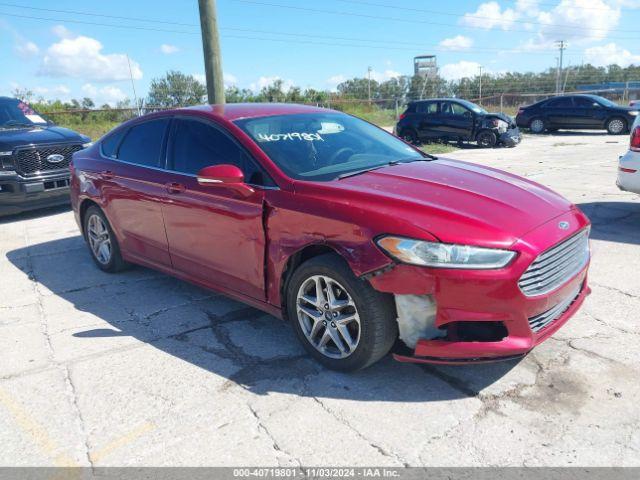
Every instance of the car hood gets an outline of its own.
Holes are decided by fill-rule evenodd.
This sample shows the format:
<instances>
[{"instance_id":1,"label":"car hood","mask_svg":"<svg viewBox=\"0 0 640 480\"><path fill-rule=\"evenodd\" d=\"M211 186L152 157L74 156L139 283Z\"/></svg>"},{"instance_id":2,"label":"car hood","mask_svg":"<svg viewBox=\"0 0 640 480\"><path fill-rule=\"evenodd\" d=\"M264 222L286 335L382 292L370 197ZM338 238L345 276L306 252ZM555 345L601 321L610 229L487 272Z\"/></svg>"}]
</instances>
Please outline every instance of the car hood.
<instances>
[{"instance_id":1,"label":"car hood","mask_svg":"<svg viewBox=\"0 0 640 480\"><path fill-rule=\"evenodd\" d=\"M69 129L57 126L44 126L39 127L16 129L0 130L0 150L5 151L12 150L17 147L26 145L30 145L74 142L83 143L90 142L89 138L74 131Z\"/></svg>"},{"instance_id":2,"label":"car hood","mask_svg":"<svg viewBox=\"0 0 640 480\"><path fill-rule=\"evenodd\" d=\"M360 208L375 215L385 215L394 221L401 218L444 242L457 243L468 243L503 248L511 245L525 234L546 222L574 208L571 202L544 186L505 172L469 163L445 159L429 162L415 162L393 166L330 182L332 188L342 190L336 197L344 196L353 207L357 203Z\"/></svg>"},{"instance_id":3,"label":"car hood","mask_svg":"<svg viewBox=\"0 0 640 480\"><path fill-rule=\"evenodd\" d=\"M515 123L513 119L513 118L506 114L502 113L489 113L484 116L485 119L499 119L504 121L508 123L511 128L515 127Z\"/></svg>"}]
</instances>

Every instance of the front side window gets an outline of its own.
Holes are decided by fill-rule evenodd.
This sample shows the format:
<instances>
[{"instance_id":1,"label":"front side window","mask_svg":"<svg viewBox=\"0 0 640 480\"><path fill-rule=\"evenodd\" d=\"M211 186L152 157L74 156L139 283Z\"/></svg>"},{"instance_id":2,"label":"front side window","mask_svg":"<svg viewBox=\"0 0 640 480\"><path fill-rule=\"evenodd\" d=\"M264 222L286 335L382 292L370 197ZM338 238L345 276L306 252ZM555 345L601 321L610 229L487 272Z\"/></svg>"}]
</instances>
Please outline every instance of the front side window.
<instances>
[{"instance_id":1,"label":"front side window","mask_svg":"<svg viewBox=\"0 0 640 480\"><path fill-rule=\"evenodd\" d=\"M163 118L149 121L133 126L127 133L118 150L117 159L144 166L159 167L161 164L161 155L164 136L170 119Z\"/></svg>"},{"instance_id":2,"label":"front side window","mask_svg":"<svg viewBox=\"0 0 640 480\"><path fill-rule=\"evenodd\" d=\"M248 154L224 133L217 128L201 121L180 119L175 127L169 149L170 154L170 168L181 173L195 175L202 169L209 166L228 164L238 166L244 173L246 182L254 185L271 186L276 185L263 172L248 155Z\"/></svg>"},{"instance_id":3,"label":"front side window","mask_svg":"<svg viewBox=\"0 0 640 480\"><path fill-rule=\"evenodd\" d=\"M381 167L390 163L424 159L425 156L396 137L360 119L344 114L330 112L282 115L266 117L242 119L235 122L245 133L249 135L282 171L290 177L298 180L330 181L352 172Z\"/></svg>"},{"instance_id":4,"label":"front side window","mask_svg":"<svg viewBox=\"0 0 640 480\"><path fill-rule=\"evenodd\" d=\"M467 115L470 113L468 109L459 104L455 103L452 103L451 106L453 114L454 115L464 116L466 113Z\"/></svg>"}]
</instances>

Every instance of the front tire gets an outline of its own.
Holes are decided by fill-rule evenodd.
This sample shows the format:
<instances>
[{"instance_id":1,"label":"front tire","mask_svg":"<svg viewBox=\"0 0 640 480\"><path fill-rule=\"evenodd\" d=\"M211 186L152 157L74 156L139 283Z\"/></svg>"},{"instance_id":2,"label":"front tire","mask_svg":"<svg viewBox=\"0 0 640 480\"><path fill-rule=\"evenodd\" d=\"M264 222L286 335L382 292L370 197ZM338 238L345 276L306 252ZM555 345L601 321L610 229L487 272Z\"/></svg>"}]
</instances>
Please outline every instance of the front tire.
<instances>
[{"instance_id":1,"label":"front tire","mask_svg":"<svg viewBox=\"0 0 640 480\"><path fill-rule=\"evenodd\" d=\"M86 211L84 217L84 227L85 237L92 257L97 266L102 270L109 273L115 273L126 269L129 265L122 257L117 239L106 217L100 208L91 205Z\"/></svg>"},{"instance_id":2,"label":"front tire","mask_svg":"<svg viewBox=\"0 0 640 480\"><path fill-rule=\"evenodd\" d=\"M286 295L288 316L300 341L311 356L328 368L341 371L355 371L371 365L387 354L396 340L398 333L394 303L391 296L374 290L367 281L356 277L342 258L334 254L326 254L311 259L299 266L288 283Z\"/></svg>"},{"instance_id":3,"label":"front tire","mask_svg":"<svg viewBox=\"0 0 640 480\"><path fill-rule=\"evenodd\" d=\"M617 135L624 134L627 130L627 123L623 118L615 117L608 120L606 124L606 129L609 134L613 135Z\"/></svg>"},{"instance_id":4,"label":"front tire","mask_svg":"<svg viewBox=\"0 0 640 480\"><path fill-rule=\"evenodd\" d=\"M478 134L476 139L478 146L485 148L493 148L497 142L497 138L495 133L487 130L488 131L483 131Z\"/></svg>"}]
</instances>

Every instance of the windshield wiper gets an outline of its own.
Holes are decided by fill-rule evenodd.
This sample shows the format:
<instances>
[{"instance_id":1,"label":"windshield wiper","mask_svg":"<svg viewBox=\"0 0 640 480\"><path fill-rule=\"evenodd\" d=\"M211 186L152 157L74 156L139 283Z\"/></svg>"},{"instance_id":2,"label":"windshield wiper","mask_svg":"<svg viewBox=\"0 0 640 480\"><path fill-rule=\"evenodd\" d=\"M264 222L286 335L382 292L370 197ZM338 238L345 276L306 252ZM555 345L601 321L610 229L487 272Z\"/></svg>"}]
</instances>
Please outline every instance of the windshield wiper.
<instances>
[{"instance_id":1,"label":"windshield wiper","mask_svg":"<svg viewBox=\"0 0 640 480\"><path fill-rule=\"evenodd\" d=\"M8 121L1 125L2 128L21 127L32 127L35 125L32 123L13 121Z\"/></svg>"},{"instance_id":2,"label":"windshield wiper","mask_svg":"<svg viewBox=\"0 0 640 480\"><path fill-rule=\"evenodd\" d=\"M345 173L338 176L337 179L341 179L350 177L365 173L386 167L396 165L400 163L399 161L391 161L384 164L373 167L368 168L354 171Z\"/></svg>"}]
</instances>

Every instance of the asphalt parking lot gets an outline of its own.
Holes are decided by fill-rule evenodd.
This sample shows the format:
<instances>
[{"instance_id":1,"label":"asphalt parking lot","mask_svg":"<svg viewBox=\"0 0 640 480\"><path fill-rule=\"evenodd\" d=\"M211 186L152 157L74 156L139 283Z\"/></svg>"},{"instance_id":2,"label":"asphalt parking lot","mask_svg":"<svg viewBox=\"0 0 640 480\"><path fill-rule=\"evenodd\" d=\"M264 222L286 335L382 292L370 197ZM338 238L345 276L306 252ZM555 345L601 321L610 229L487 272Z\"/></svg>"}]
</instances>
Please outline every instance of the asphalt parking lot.
<instances>
[{"instance_id":1,"label":"asphalt parking lot","mask_svg":"<svg viewBox=\"0 0 640 480\"><path fill-rule=\"evenodd\" d=\"M599 134L564 134L528 137L516 149L465 149L446 155L511 171L549 186L575 202L593 220L591 283L593 291L580 312L564 328L522 361L478 366L444 367L404 365L387 358L363 372L345 375L323 369L305 355L288 325L246 306L150 270L136 268L119 275L104 274L94 266L69 210L59 209L0 220L0 465L107 466L295 465L462 466L478 465L523 466L640 466L640 211L640 197L616 189L617 156L626 151L628 137Z\"/></svg>"}]
</instances>

